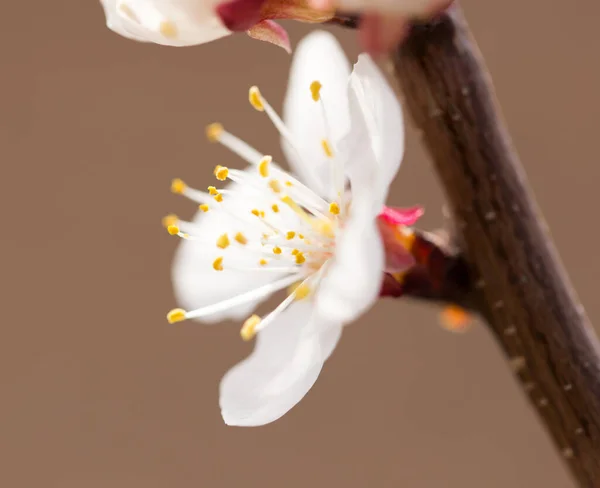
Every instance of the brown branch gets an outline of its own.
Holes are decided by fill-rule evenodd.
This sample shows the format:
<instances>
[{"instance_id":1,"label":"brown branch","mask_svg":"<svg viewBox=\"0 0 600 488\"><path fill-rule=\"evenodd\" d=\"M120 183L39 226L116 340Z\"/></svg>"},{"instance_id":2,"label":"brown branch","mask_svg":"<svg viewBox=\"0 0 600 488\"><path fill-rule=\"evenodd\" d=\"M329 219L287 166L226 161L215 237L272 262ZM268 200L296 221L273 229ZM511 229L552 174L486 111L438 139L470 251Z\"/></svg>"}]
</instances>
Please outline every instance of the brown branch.
<instances>
[{"instance_id":1,"label":"brown branch","mask_svg":"<svg viewBox=\"0 0 600 488\"><path fill-rule=\"evenodd\" d=\"M528 396L581 487L600 488L600 345L563 269L526 181L525 175L500 116L487 70L458 7L453 7L432 22L414 27L406 40L392 56L392 69L404 92L407 108L419 128L446 192L457 226L462 252L474 276L473 283L479 283L478 310L489 324Z\"/></svg>"}]
</instances>

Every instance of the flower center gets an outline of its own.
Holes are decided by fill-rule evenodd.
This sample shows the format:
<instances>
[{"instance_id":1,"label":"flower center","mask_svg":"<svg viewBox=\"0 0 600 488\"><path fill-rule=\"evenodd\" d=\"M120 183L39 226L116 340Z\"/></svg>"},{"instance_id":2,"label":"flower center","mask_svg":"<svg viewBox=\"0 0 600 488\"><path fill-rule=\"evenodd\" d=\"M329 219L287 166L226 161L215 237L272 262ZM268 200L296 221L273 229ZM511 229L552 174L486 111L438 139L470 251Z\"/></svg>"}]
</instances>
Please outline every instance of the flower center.
<instances>
[{"instance_id":1,"label":"flower center","mask_svg":"<svg viewBox=\"0 0 600 488\"><path fill-rule=\"evenodd\" d=\"M172 214L162 220L169 233L203 247L197 252L214 257L211 268L197 272L205 273L208 281L212 272L238 272L275 273L274 279L269 283L223 301L191 311L173 309L167 316L169 323L212 315L246 303L259 300L277 291L288 288L288 297L263 319L254 315L247 320L241 330L243 340L250 340L270 323L294 301L307 298L315 291L335 250L336 236L343 227L347 204L344 193L343 166L335 162L334 151L327 133L321 142L324 157L331 162L333 181L338 199L328 202L289 173L278 167L270 156L261 154L218 124L210 124L206 132L209 141L220 143L250 163L250 167L244 171L219 165L214 168L214 175L219 182L231 182L225 189L210 185L206 192L191 188L178 178L172 181L171 190L197 203L203 213L213 212L218 222L230 222L232 227L227 231L208 236L200 231L201 221L197 223L182 221ZM257 111L266 112L281 134L297 152L302 154L284 123L261 95L257 87L251 87L248 100ZM322 104L320 95L321 83L313 82L309 88L313 101Z\"/></svg>"}]
</instances>

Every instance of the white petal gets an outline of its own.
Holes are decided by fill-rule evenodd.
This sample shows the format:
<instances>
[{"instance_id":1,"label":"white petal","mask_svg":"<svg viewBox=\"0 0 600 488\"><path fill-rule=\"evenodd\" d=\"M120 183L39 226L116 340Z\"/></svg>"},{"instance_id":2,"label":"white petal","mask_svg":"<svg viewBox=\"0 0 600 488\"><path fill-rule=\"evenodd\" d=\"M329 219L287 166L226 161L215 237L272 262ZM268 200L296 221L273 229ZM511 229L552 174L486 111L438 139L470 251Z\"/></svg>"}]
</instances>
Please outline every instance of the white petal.
<instances>
[{"instance_id":1,"label":"white petal","mask_svg":"<svg viewBox=\"0 0 600 488\"><path fill-rule=\"evenodd\" d=\"M383 276L384 264L384 253L382 241L372 214L363 206L359 206L354 202L352 208L352 214L348 220L347 225L336 246L336 252L318 290L316 298L316 314L319 319L334 322L348 323L356 319L364 312L374 304L378 297Z\"/></svg>"},{"instance_id":2,"label":"white petal","mask_svg":"<svg viewBox=\"0 0 600 488\"><path fill-rule=\"evenodd\" d=\"M405 142L403 117L399 101L383 75L374 62L368 55L362 54L359 59L350 78L349 91L348 95L349 99L352 129L346 144L363 144L365 128L369 137L373 155L377 163L377 180L374 188L370 189L384 203L388 189L400 166L404 153ZM350 158L349 169L353 165L368 164L356 156Z\"/></svg>"},{"instance_id":3,"label":"white petal","mask_svg":"<svg viewBox=\"0 0 600 488\"><path fill-rule=\"evenodd\" d=\"M296 48L290 74L289 83L283 110L283 118L303 154L301 159L284 139L282 144L285 155L293 169L307 185L324 197L329 189L329 165L320 142L327 136L321 105L311 98L310 84L317 79L322 85L321 94L326 113L333 146L349 131L347 88L350 66L340 46L333 35L324 31L316 31L305 37Z\"/></svg>"},{"instance_id":4,"label":"white petal","mask_svg":"<svg viewBox=\"0 0 600 488\"><path fill-rule=\"evenodd\" d=\"M225 250L190 240L182 240L176 253L172 268L172 277L175 295L178 302L184 309L191 310L207 306L257 288L282 277L282 273L259 271L242 271L227 269L232 260L237 264L256 268L259 259L256 255L247 253L244 249L233 244ZM228 233L231 240L237 232L242 232L249 240L259 240L264 228L254 225L247 225L226 213L214 209L206 213L199 211L194 219L195 227L194 234L216 240L222 233ZM227 194L225 202L236 215L249 214L256 194L245 185L231 184L226 188L238 192L235 196ZM218 313L202 319L205 322L214 322L229 318L238 320L247 316L261 300L230 308L227 312ZM224 256L224 271L215 271L211 265L218 256ZM255 168L251 167L248 171L250 175L255 175ZM286 214L281 211L281 219ZM262 201L255 206L260 208ZM258 175L255 180L261 181Z\"/></svg>"},{"instance_id":5,"label":"white petal","mask_svg":"<svg viewBox=\"0 0 600 488\"><path fill-rule=\"evenodd\" d=\"M191 0L100 0L104 9L108 27L115 32L123 36L140 41L172 46L185 46L205 43L225 36L230 33L223 25L214 11L215 6L220 2L216 0L203 1Z\"/></svg>"},{"instance_id":6,"label":"white petal","mask_svg":"<svg viewBox=\"0 0 600 488\"><path fill-rule=\"evenodd\" d=\"M230 370L223 378L220 388L220 403L223 419L228 425L247 426L257 426L273 422L285 414L303 398L317 379L324 362L335 346L341 327L331 325L327 329L323 323L318 323L312 320L313 307L309 300L294 303L266 328L258 333L255 349L250 356ZM326 337L321 344L321 331L326 331Z\"/></svg>"}]
</instances>

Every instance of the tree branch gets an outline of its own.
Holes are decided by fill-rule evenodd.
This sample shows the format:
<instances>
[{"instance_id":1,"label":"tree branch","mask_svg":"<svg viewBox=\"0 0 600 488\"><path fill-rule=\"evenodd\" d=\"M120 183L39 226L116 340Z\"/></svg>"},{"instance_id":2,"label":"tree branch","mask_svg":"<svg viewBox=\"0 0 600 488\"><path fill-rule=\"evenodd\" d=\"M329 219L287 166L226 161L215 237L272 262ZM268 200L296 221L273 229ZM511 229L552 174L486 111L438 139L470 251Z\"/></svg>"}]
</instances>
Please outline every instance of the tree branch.
<instances>
[{"instance_id":1,"label":"tree branch","mask_svg":"<svg viewBox=\"0 0 600 488\"><path fill-rule=\"evenodd\" d=\"M499 113L489 76L460 10L456 5L430 23L414 26L408 37L392 56L392 70L405 95L407 108L420 130L446 192L455 220L461 253L473 276L471 284L478 283L475 307L489 324L525 391L581 487L596 488L600 486L600 345L563 269L528 186L524 172Z\"/></svg>"}]
</instances>

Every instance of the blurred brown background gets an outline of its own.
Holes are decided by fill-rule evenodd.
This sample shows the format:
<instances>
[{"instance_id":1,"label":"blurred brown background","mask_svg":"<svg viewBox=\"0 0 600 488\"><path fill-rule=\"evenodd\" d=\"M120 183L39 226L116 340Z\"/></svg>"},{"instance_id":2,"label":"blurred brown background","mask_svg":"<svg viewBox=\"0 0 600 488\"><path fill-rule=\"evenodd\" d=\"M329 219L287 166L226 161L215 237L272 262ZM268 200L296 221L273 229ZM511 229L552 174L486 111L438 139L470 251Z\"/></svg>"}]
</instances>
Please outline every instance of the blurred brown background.
<instances>
[{"instance_id":1,"label":"blurred brown background","mask_svg":"<svg viewBox=\"0 0 600 488\"><path fill-rule=\"evenodd\" d=\"M385 301L349 329L310 395L284 419L263 428L243 429L224 427L218 409L217 387L222 374L252 347L239 341L238 324L209 327L191 323L168 327L164 315L174 304L168 270L176 242L160 227L160 218L171 210L189 217L195 206L169 193L170 178L178 176L202 186L211 181L210 169L217 163L237 160L204 140L204 125L217 119L253 144L279 157L278 138L269 123L247 105L247 87L257 83L276 108L281 105L290 58L281 50L238 36L200 47L179 49L137 44L108 32L98 1L53 0L48 2L11 2L4 6L0 46L2 70L0 101L1 206L4 222L1 239L2 337L0 355L0 484L12 488L57 488L370 487L571 487L571 482L487 331L478 325L461 337L440 329L436 309L418 303ZM600 263L597 258L598 146L600 112L597 22L600 5L590 0L549 3L543 0L468 1L462 2L494 78L507 121L561 253L591 318L600 324L600 303L597 299ZM426 204L425 227L439 225L443 196L415 133L410 131L407 157L393 190L392 205ZM335 29L351 56L358 52L353 34ZM309 28L288 24L295 43Z\"/></svg>"}]
</instances>

